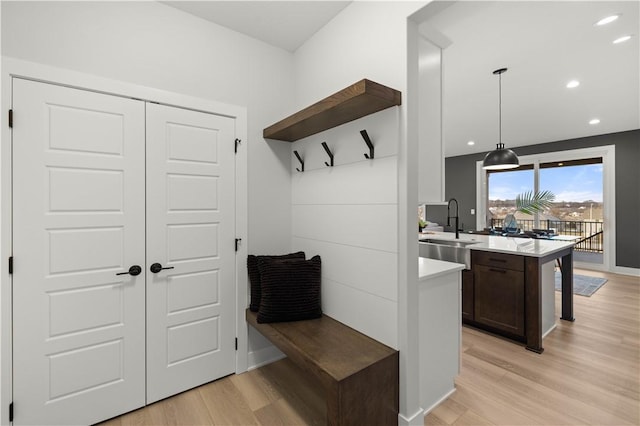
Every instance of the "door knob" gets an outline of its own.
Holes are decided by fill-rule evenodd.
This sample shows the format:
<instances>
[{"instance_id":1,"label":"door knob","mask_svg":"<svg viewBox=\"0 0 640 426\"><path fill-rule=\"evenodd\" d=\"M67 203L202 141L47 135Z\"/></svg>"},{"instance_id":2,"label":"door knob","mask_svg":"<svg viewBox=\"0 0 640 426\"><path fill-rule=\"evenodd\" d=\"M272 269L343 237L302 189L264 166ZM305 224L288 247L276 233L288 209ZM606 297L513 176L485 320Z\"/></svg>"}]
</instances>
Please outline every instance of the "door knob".
<instances>
[{"instance_id":1,"label":"door knob","mask_svg":"<svg viewBox=\"0 0 640 426\"><path fill-rule=\"evenodd\" d=\"M130 267L128 271L124 272L116 273L116 275L124 275L128 274L132 276L136 276L140 274L142 272L142 268L138 265L134 265Z\"/></svg>"},{"instance_id":2,"label":"door knob","mask_svg":"<svg viewBox=\"0 0 640 426\"><path fill-rule=\"evenodd\" d=\"M150 267L150 271L153 273L157 273L161 271L161 270L170 269L174 269L174 267L161 267L163 266L159 263L153 263Z\"/></svg>"}]
</instances>

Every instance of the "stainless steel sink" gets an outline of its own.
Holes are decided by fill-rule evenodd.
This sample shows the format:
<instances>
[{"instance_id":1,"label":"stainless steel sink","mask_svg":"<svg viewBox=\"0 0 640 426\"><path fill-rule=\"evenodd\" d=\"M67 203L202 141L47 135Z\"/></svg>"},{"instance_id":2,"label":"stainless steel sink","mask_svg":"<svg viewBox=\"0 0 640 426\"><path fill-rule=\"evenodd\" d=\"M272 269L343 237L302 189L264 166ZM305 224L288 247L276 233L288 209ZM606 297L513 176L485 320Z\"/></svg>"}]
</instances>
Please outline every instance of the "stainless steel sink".
<instances>
[{"instance_id":1,"label":"stainless steel sink","mask_svg":"<svg viewBox=\"0 0 640 426\"><path fill-rule=\"evenodd\" d=\"M480 242L476 241L453 240L445 240L430 238L420 239L420 242L432 243L433 244L443 245L455 247L465 247L469 245L477 244Z\"/></svg>"},{"instance_id":2,"label":"stainless steel sink","mask_svg":"<svg viewBox=\"0 0 640 426\"><path fill-rule=\"evenodd\" d=\"M470 250L468 246L479 243L475 241L446 240L428 238L419 240L419 256L428 258L465 264L466 269L471 269L471 265Z\"/></svg>"}]
</instances>

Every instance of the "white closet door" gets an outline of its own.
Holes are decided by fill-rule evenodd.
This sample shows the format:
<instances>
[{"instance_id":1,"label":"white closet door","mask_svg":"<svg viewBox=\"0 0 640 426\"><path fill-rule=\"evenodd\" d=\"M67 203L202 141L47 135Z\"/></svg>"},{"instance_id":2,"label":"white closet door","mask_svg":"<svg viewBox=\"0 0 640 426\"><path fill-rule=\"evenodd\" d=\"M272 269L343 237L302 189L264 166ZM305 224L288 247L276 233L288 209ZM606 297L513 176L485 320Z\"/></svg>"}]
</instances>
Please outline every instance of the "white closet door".
<instances>
[{"instance_id":1,"label":"white closet door","mask_svg":"<svg viewBox=\"0 0 640 426\"><path fill-rule=\"evenodd\" d=\"M235 122L231 118L154 104L147 104L147 361L147 404L232 373L235 369L235 249L235 169L234 146ZM155 263L170 268L154 273L148 267Z\"/></svg>"},{"instance_id":2,"label":"white closet door","mask_svg":"<svg viewBox=\"0 0 640 426\"><path fill-rule=\"evenodd\" d=\"M13 79L13 107L15 115L13 134L13 236L14 272L13 276L14 424L90 424L143 406L145 402L144 374L145 358L145 275L116 275L137 264L145 269L144 176L144 103L133 100L18 79Z\"/></svg>"}]
</instances>

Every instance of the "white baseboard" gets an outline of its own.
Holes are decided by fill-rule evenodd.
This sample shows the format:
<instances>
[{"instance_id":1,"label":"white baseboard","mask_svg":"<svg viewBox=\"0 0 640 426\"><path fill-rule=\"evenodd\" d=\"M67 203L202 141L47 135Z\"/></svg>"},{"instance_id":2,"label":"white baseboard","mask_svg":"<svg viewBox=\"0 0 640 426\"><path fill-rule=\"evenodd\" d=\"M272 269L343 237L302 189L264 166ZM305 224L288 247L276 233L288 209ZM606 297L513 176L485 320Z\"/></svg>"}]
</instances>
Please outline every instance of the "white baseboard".
<instances>
[{"instance_id":1,"label":"white baseboard","mask_svg":"<svg viewBox=\"0 0 640 426\"><path fill-rule=\"evenodd\" d=\"M256 351L252 351L248 353L248 371L258 368L262 366L276 361L282 359L286 357L283 353L274 346L269 346Z\"/></svg>"},{"instance_id":2,"label":"white baseboard","mask_svg":"<svg viewBox=\"0 0 640 426\"><path fill-rule=\"evenodd\" d=\"M415 413L408 418L399 413L398 417L398 426L424 426L424 413L422 409L421 409Z\"/></svg>"},{"instance_id":3,"label":"white baseboard","mask_svg":"<svg viewBox=\"0 0 640 426\"><path fill-rule=\"evenodd\" d=\"M428 408L427 409L423 409L423 417L427 415L428 414L439 405L453 394L456 390L455 386L453 389L452 389L441 398Z\"/></svg>"},{"instance_id":4,"label":"white baseboard","mask_svg":"<svg viewBox=\"0 0 640 426\"><path fill-rule=\"evenodd\" d=\"M638 268L615 266L611 272L623 275L627 275L631 276L640 277L640 269Z\"/></svg>"},{"instance_id":5,"label":"white baseboard","mask_svg":"<svg viewBox=\"0 0 640 426\"><path fill-rule=\"evenodd\" d=\"M558 325L554 323L553 326L548 329L542 336L543 339L550 333L554 330L555 330L557 326Z\"/></svg>"},{"instance_id":6,"label":"white baseboard","mask_svg":"<svg viewBox=\"0 0 640 426\"><path fill-rule=\"evenodd\" d=\"M627 267L619 266L612 266L606 269L605 265L582 262L576 262L575 260L573 264L574 268L590 270L594 271L607 272L631 276L640 277L640 268Z\"/></svg>"},{"instance_id":7,"label":"white baseboard","mask_svg":"<svg viewBox=\"0 0 640 426\"><path fill-rule=\"evenodd\" d=\"M610 269L603 264L577 261L576 261L574 257L573 267L579 269L592 270L590 271L612 272Z\"/></svg>"}]
</instances>

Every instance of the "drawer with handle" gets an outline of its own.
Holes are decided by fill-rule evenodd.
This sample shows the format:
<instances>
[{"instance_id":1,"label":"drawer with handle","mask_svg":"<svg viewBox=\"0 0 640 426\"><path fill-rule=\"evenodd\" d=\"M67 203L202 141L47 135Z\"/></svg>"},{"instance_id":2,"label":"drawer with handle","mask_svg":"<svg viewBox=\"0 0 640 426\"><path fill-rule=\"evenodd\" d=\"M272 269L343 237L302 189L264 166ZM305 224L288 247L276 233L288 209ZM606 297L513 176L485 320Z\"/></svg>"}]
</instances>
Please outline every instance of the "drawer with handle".
<instances>
[{"instance_id":1,"label":"drawer with handle","mask_svg":"<svg viewBox=\"0 0 640 426\"><path fill-rule=\"evenodd\" d=\"M477 264L497 268L520 271L524 271L524 256L506 254L500 253L473 250L471 251L472 259L472 264Z\"/></svg>"}]
</instances>

